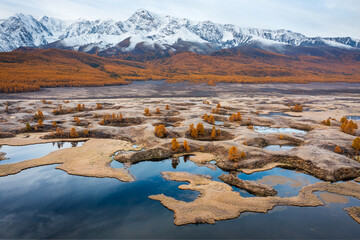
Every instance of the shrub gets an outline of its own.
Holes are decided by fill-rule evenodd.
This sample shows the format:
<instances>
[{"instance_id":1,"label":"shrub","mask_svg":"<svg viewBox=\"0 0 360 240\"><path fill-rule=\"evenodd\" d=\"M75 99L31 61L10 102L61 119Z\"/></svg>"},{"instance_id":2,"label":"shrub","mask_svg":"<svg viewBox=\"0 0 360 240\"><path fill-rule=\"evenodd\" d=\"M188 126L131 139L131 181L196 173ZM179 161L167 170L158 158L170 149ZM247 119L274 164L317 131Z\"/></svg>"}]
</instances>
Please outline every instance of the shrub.
<instances>
[{"instance_id":1,"label":"shrub","mask_svg":"<svg viewBox=\"0 0 360 240\"><path fill-rule=\"evenodd\" d=\"M30 124L28 123L27 122L25 128L26 132L31 132L33 130Z\"/></svg>"},{"instance_id":2,"label":"shrub","mask_svg":"<svg viewBox=\"0 0 360 240\"><path fill-rule=\"evenodd\" d=\"M184 151L185 149L186 152L190 152L191 151L189 146L186 140L183 142Z\"/></svg>"},{"instance_id":3,"label":"shrub","mask_svg":"<svg viewBox=\"0 0 360 240\"><path fill-rule=\"evenodd\" d=\"M57 127L57 122L55 121L53 121L52 124L53 127Z\"/></svg>"},{"instance_id":4,"label":"shrub","mask_svg":"<svg viewBox=\"0 0 360 240\"><path fill-rule=\"evenodd\" d=\"M255 128L251 125L248 125L247 128L253 130Z\"/></svg>"},{"instance_id":5,"label":"shrub","mask_svg":"<svg viewBox=\"0 0 360 240\"><path fill-rule=\"evenodd\" d=\"M62 130L58 127L57 127L56 131L56 135L59 136L63 136L64 134Z\"/></svg>"},{"instance_id":6,"label":"shrub","mask_svg":"<svg viewBox=\"0 0 360 240\"><path fill-rule=\"evenodd\" d=\"M70 133L70 138L78 138L79 136L75 128L73 128L75 127L71 128Z\"/></svg>"},{"instance_id":7,"label":"shrub","mask_svg":"<svg viewBox=\"0 0 360 240\"><path fill-rule=\"evenodd\" d=\"M301 105L296 105L292 107L291 106L291 111L296 112L302 112L303 110L303 106Z\"/></svg>"},{"instance_id":8,"label":"shrub","mask_svg":"<svg viewBox=\"0 0 360 240\"><path fill-rule=\"evenodd\" d=\"M347 121L347 118L343 116L340 120L341 123L345 123L343 122Z\"/></svg>"},{"instance_id":9,"label":"shrub","mask_svg":"<svg viewBox=\"0 0 360 240\"><path fill-rule=\"evenodd\" d=\"M341 154L342 153L342 149L338 146L336 146L334 151L336 152L334 153L338 153Z\"/></svg>"},{"instance_id":10,"label":"shrub","mask_svg":"<svg viewBox=\"0 0 360 240\"><path fill-rule=\"evenodd\" d=\"M149 108L146 108L144 111L144 115L147 116L151 116Z\"/></svg>"},{"instance_id":11,"label":"shrub","mask_svg":"<svg viewBox=\"0 0 360 240\"><path fill-rule=\"evenodd\" d=\"M210 114L210 115L208 119L208 123L213 124L215 124L215 120L213 115Z\"/></svg>"},{"instance_id":12,"label":"shrub","mask_svg":"<svg viewBox=\"0 0 360 240\"><path fill-rule=\"evenodd\" d=\"M233 122L236 121L241 121L242 120L242 116L240 112L232 114L229 118L229 121Z\"/></svg>"},{"instance_id":13,"label":"shrub","mask_svg":"<svg viewBox=\"0 0 360 240\"><path fill-rule=\"evenodd\" d=\"M215 120L213 115L209 114L211 115L204 114L203 118L205 122L207 122L211 124L215 124Z\"/></svg>"},{"instance_id":14,"label":"shrub","mask_svg":"<svg viewBox=\"0 0 360 240\"><path fill-rule=\"evenodd\" d=\"M246 156L245 152L243 150L240 155L240 158L245 158Z\"/></svg>"},{"instance_id":15,"label":"shrub","mask_svg":"<svg viewBox=\"0 0 360 240\"><path fill-rule=\"evenodd\" d=\"M220 137L221 135L221 130L219 128L217 131L217 136Z\"/></svg>"},{"instance_id":16,"label":"shrub","mask_svg":"<svg viewBox=\"0 0 360 240\"><path fill-rule=\"evenodd\" d=\"M155 135L160 138L161 138L165 137L167 133L166 129L164 125L159 125L155 127Z\"/></svg>"},{"instance_id":17,"label":"shrub","mask_svg":"<svg viewBox=\"0 0 360 240\"><path fill-rule=\"evenodd\" d=\"M329 117L327 120L323 120L322 123L322 124L327 126L331 126L331 123Z\"/></svg>"},{"instance_id":18,"label":"shrub","mask_svg":"<svg viewBox=\"0 0 360 240\"><path fill-rule=\"evenodd\" d=\"M76 122L76 125L79 125L81 121L78 117L74 117L74 121Z\"/></svg>"},{"instance_id":19,"label":"shrub","mask_svg":"<svg viewBox=\"0 0 360 240\"><path fill-rule=\"evenodd\" d=\"M84 104L78 104L76 108L77 111L80 112L85 110L85 108Z\"/></svg>"},{"instance_id":20,"label":"shrub","mask_svg":"<svg viewBox=\"0 0 360 240\"><path fill-rule=\"evenodd\" d=\"M229 151L229 155L228 158L232 161L238 161L239 159L239 154L237 148L234 146L232 146Z\"/></svg>"},{"instance_id":21,"label":"shrub","mask_svg":"<svg viewBox=\"0 0 360 240\"><path fill-rule=\"evenodd\" d=\"M219 109L220 108L214 108L216 109L212 109L212 113L214 113L218 114L220 112Z\"/></svg>"},{"instance_id":22,"label":"shrub","mask_svg":"<svg viewBox=\"0 0 360 240\"><path fill-rule=\"evenodd\" d=\"M42 127L44 127L43 120L41 119L39 119L37 125L39 128Z\"/></svg>"},{"instance_id":23,"label":"shrub","mask_svg":"<svg viewBox=\"0 0 360 240\"><path fill-rule=\"evenodd\" d=\"M221 104L219 102L217 105L217 108L221 108Z\"/></svg>"},{"instance_id":24,"label":"shrub","mask_svg":"<svg viewBox=\"0 0 360 240\"><path fill-rule=\"evenodd\" d=\"M284 138L284 137L281 133L279 136L280 141L281 140L285 139Z\"/></svg>"},{"instance_id":25,"label":"shrub","mask_svg":"<svg viewBox=\"0 0 360 240\"><path fill-rule=\"evenodd\" d=\"M352 146L356 151L356 154L358 154L358 152L360 149L360 137L356 137L353 141Z\"/></svg>"},{"instance_id":26,"label":"shrub","mask_svg":"<svg viewBox=\"0 0 360 240\"><path fill-rule=\"evenodd\" d=\"M340 127L341 131L342 131L348 134L353 135L355 134L355 129L359 128L358 127L356 123L354 123L351 119L350 121L346 120L347 121L344 121Z\"/></svg>"},{"instance_id":27,"label":"shrub","mask_svg":"<svg viewBox=\"0 0 360 240\"><path fill-rule=\"evenodd\" d=\"M169 105L166 105L165 110L170 110L170 109Z\"/></svg>"},{"instance_id":28,"label":"shrub","mask_svg":"<svg viewBox=\"0 0 360 240\"><path fill-rule=\"evenodd\" d=\"M173 138L172 141L172 150L176 152L179 150L180 146L176 138Z\"/></svg>"},{"instance_id":29,"label":"shrub","mask_svg":"<svg viewBox=\"0 0 360 240\"><path fill-rule=\"evenodd\" d=\"M83 133L84 135L84 137L88 137L89 135L89 130L88 129L84 129Z\"/></svg>"},{"instance_id":30,"label":"shrub","mask_svg":"<svg viewBox=\"0 0 360 240\"><path fill-rule=\"evenodd\" d=\"M43 120L44 119L44 115L43 115L42 111L39 110L36 114L35 112L34 119L37 120L42 119Z\"/></svg>"},{"instance_id":31,"label":"shrub","mask_svg":"<svg viewBox=\"0 0 360 240\"><path fill-rule=\"evenodd\" d=\"M160 109L158 108L156 108L155 114L161 114Z\"/></svg>"}]
</instances>

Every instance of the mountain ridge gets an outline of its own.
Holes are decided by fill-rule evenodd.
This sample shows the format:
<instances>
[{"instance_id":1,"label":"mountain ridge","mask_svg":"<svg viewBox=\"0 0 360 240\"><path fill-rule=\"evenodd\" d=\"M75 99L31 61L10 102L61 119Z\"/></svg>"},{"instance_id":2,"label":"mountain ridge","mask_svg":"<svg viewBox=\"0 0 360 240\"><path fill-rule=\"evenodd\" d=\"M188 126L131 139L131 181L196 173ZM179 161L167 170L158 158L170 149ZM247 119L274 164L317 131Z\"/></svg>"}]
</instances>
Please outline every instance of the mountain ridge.
<instances>
[{"instance_id":1,"label":"mountain ridge","mask_svg":"<svg viewBox=\"0 0 360 240\"><path fill-rule=\"evenodd\" d=\"M45 16L38 20L30 15L16 14L0 22L0 51L11 51L19 47L27 47L50 48L56 45L56 48L73 50L90 53L98 53L103 56L110 56L114 53L119 55L136 52L138 44L147 51L155 49L161 54L169 54L179 50L205 54L210 54L217 51L256 43L266 50L275 46L280 49L285 46L307 46L312 47L327 46L332 47L360 49L360 40L349 37L307 37L302 34L283 29L274 30L240 27L233 24L220 24L209 21L194 21L183 18L178 18L167 15L163 15L151 12L145 9L139 9L125 21L118 21L111 19L90 21L85 19L78 19L70 24L65 21ZM125 46L118 46L125 40L129 43Z\"/></svg>"}]
</instances>

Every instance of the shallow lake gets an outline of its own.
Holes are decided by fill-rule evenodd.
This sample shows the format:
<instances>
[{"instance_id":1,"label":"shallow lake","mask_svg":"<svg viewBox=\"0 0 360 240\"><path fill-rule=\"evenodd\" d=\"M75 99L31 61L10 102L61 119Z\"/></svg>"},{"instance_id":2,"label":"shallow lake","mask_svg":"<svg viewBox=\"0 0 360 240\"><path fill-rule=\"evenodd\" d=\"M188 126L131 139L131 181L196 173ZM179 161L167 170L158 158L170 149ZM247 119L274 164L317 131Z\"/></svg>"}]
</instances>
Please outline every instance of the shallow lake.
<instances>
[{"instance_id":1,"label":"shallow lake","mask_svg":"<svg viewBox=\"0 0 360 240\"><path fill-rule=\"evenodd\" d=\"M347 116L345 117L349 120L360 120L360 116Z\"/></svg>"},{"instance_id":2,"label":"shallow lake","mask_svg":"<svg viewBox=\"0 0 360 240\"><path fill-rule=\"evenodd\" d=\"M282 112L270 112L267 114L258 114L259 117L275 117L279 116L294 117L290 115Z\"/></svg>"},{"instance_id":3,"label":"shallow lake","mask_svg":"<svg viewBox=\"0 0 360 240\"><path fill-rule=\"evenodd\" d=\"M30 145L22 146L11 146L5 145L1 146L0 151L0 152L4 152L6 153L5 157L8 159L2 160L0 161L0 165L2 164L6 164L15 163L20 161L32 159L42 157L48 154L53 151L60 149L65 148L75 147L83 145L84 142L54 142L52 143L47 143Z\"/></svg>"},{"instance_id":4,"label":"shallow lake","mask_svg":"<svg viewBox=\"0 0 360 240\"><path fill-rule=\"evenodd\" d=\"M287 151L292 149L296 146L284 145L269 145L263 148L263 149L271 151Z\"/></svg>"},{"instance_id":5,"label":"shallow lake","mask_svg":"<svg viewBox=\"0 0 360 240\"><path fill-rule=\"evenodd\" d=\"M261 133L284 133L293 134L291 133L298 134L304 134L308 133L306 131L292 128L277 128L262 126L253 126L255 131Z\"/></svg>"},{"instance_id":6,"label":"shallow lake","mask_svg":"<svg viewBox=\"0 0 360 240\"><path fill-rule=\"evenodd\" d=\"M0 178L0 238L160 238L164 239L175 238L358 238L360 231L360 227L342 208L350 206L360 206L360 201L349 197L349 202L344 204L329 204L325 206L312 208L288 207L277 207L265 214L257 213L244 213L238 218L230 220L217 222L213 225L207 224L194 224L183 226L174 226L173 221L173 212L167 209L157 201L149 199L149 195L162 193L184 201L191 201L198 196L198 192L178 190L178 186L185 183L164 180L160 175L160 171L188 171L194 173L211 175L216 179L223 171L219 169L213 170L205 166L199 167L189 160L180 157L179 161L170 159L157 162L144 162L131 166L127 169L136 177L136 181L131 183L124 183L115 179L72 176L63 171L55 169L55 165L34 168L25 170L18 174ZM278 192L280 196L296 196L301 186L320 181L315 178L305 174L279 168L275 168L267 171L250 174L239 174L239 178L258 181L271 184ZM34 158L37 151L37 145L33 145L34 152L17 150L24 155L17 157L26 159ZM252 194L245 193L241 190L237 190L243 197L252 197ZM113 163L113 167L122 167L121 163ZM41 145L45 147L50 145Z\"/></svg>"}]
</instances>

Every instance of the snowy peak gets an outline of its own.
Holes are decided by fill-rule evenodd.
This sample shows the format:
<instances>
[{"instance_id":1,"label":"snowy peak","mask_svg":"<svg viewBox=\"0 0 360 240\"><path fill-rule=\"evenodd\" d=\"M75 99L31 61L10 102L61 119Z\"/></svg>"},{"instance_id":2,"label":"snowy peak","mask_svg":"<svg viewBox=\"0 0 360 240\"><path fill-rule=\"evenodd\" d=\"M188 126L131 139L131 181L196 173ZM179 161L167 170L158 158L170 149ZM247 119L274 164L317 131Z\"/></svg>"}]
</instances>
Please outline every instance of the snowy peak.
<instances>
[{"instance_id":1,"label":"snowy peak","mask_svg":"<svg viewBox=\"0 0 360 240\"><path fill-rule=\"evenodd\" d=\"M45 16L38 20L31 16L20 13L5 19L0 20L0 51L10 51L19 47L53 47L70 49L87 52L96 52L111 49L106 52L130 52L137 51L136 47L140 47L142 52L157 51L173 52L179 50L207 54L213 50L225 49L252 44L256 44L265 48L270 46L279 49L283 46L309 46L313 47L326 46L342 48L360 49L360 41L349 37L310 38L302 34L283 29L274 30L251 28L245 28L230 24L219 24L208 21L193 21L186 19L157 14L144 9L139 9L125 21L105 20L94 20L80 19L71 23ZM127 43L126 47L122 44L125 39Z\"/></svg>"}]
</instances>

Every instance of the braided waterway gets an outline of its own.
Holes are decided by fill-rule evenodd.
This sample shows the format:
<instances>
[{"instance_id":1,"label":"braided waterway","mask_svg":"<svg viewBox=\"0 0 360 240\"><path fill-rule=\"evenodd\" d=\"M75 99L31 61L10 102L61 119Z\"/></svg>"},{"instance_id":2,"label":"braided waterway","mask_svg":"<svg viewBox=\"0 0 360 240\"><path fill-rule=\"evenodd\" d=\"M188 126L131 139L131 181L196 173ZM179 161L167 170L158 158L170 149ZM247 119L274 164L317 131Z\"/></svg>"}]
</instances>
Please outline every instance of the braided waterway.
<instances>
[{"instance_id":1,"label":"braided waterway","mask_svg":"<svg viewBox=\"0 0 360 240\"><path fill-rule=\"evenodd\" d=\"M255 238L356 238L360 233L359 225L342 208L360 205L360 201L352 197L336 202L327 199L325 206L315 207L290 207L286 206L276 207L267 213L244 213L238 218L225 221L219 221L214 224L192 224L178 227L173 223L174 213L155 201L151 200L147 196L161 193L179 200L192 201L198 197L198 192L178 189L179 185L184 183L165 180L159 173L165 171L182 171L213 176L214 181L220 181L216 178L225 172L213 165L197 165L191 161L191 156L154 162L149 161L136 164L127 167L131 174L135 176L135 182L122 182L116 179L87 177L69 175L63 171L55 169L54 165L31 168L14 175L0 177L0 237L5 238L189 238ZM280 197L296 196L303 186L321 181L314 177L294 171L278 168L251 174L238 173L239 178L246 180L252 180L271 185L277 190ZM17 146L17 160L38 157L38 145ZM52 144L41 144L42 151L53 151ZM255 196L235 188L244 197L253 197ZM123 168L122 164L115 162L111 166ZM6 151L5 147L1 150Z\"/></svg>"}]
</instances>

